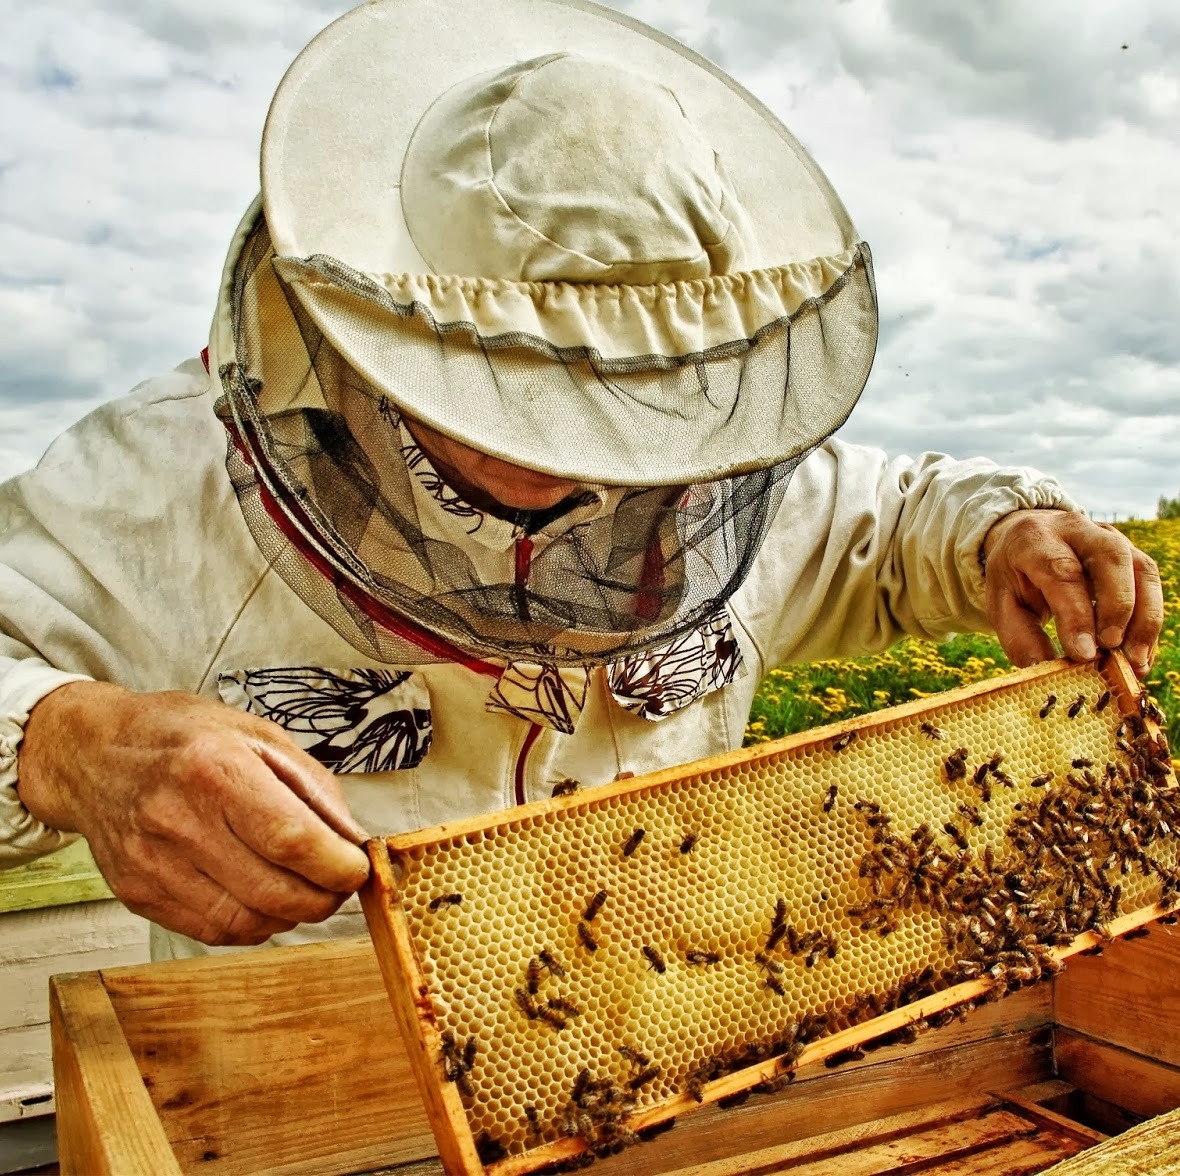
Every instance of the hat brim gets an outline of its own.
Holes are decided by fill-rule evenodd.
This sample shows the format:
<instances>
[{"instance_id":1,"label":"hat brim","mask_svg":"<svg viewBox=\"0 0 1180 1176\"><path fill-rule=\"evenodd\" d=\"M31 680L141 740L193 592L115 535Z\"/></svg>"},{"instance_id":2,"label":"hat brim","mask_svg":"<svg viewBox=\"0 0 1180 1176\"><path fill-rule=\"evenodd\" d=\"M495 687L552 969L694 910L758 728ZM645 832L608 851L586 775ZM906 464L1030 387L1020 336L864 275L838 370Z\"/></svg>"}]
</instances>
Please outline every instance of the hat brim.
<instances>
[{"instance_id":1,"label":"hat brim","mask_svg":"<svg viewBox=\"0 0 1180 1176\"><path fill-rule=\"evenodd\" d=\"M349 12L317 36L290 67L273 100L262 143L263 208L277 256L298 258L326 255L361 273L430 273L414 245L402 214L399 185L406 148L422 115L440 95L464 79L510 63L560 51L606 59L661 82L675 93L692 123L716 146L754 229L760 267L846 253L859 243L852 221L821 170L773 114L718 68L676 41L616 11L581 0L379 0ZM346 298L326 284L297 284L294 293L334 346L371 381L386 388L402 409L463 443L532 469L596 481L648 484L694 480L764 466L805 451L828 435L851 412L871 365L877 330L870 269L855 308L857 330L847 334L833 368L843 375L818 412L814 393L784 410L782 385L711 407L706 396L688 410L661 402L659 373L623 407L594 401L564 402L557 417L546 399L505 403L496 389L474 389L460 401L420 393L406 383L389 384Z\"/></svg>"}]
</instances>

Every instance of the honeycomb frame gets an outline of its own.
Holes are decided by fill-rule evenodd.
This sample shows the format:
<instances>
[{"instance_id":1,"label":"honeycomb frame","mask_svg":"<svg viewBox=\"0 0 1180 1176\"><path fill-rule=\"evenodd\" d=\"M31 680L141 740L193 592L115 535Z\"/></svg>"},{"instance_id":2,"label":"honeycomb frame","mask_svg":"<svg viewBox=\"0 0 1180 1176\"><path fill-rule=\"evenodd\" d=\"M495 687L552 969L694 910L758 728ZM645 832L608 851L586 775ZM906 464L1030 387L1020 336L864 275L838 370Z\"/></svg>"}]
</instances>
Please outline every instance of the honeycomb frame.
<instances>
[{"instance_id":1,"label":"honeycomb frame","mask_svg":"<svg viewBox=\"0 0 1180 1176\"><path fill-rule=\"evenodd\" d=\"M483 816L367 843L373 871L361 897L386 983L447 1172L511 1174L571 1168L647 1137L700 1104L730 1105L782 1086L800 1066L858 1056L859 1047L948 1022L954 1012L1050 977L1065 959L1167 914L1180 900L1180 875L1169 817L1176 784L1151 707L1121 654L1083 665L1062 660L739 751ZM1085 862L1095 886L1118 897L1067 920L1063 908L1077 900L1081 865L1055 875L1056 856L1087 854L1101 787L1123 787L1113 776L1085 789L1102 758L1152 767L1150 780L1135 766L1124 771L1127 793L1151 795L1143 816L1126 800L1111 835L1122 848L1151 829L1158 873ZM881 892L898 893L885 857L912 844L890 832L911 829L914 856L979 875L986 859L994 881L1026 843L1044 892L1026 893L1003 911L976 886L952 892L953 914L912 890L881 919ZM1052 940L1006 939L998 957L977 948L1017 903L1056 918ZM709 937L687 936L669 911L692 904ZM693 990L694 1033L677 1034L687 989ZM848 777L889 781L887 807L878 784L851 788ZM961 767L953 760L967 729L975 736ZM1043 827L1077 807L1077 825ZM633 907L623 925L614 917L621 901ZM475 898L500 895L493 911ZM1055 779L1041 783L1049 754ZM537 1081L522 1094L521 1073Z\"/></svg>"}]
</instances>

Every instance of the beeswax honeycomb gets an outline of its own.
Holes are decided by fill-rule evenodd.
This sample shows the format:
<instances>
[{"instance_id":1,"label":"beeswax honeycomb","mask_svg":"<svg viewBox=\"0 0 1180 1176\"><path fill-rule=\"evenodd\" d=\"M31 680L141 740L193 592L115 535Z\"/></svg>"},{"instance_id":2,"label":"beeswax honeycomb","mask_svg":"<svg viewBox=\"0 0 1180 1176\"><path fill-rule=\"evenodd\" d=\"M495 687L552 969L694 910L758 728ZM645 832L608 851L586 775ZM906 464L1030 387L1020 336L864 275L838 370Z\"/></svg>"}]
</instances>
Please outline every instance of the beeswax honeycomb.
<instances>
[{"instance_id":1,"label":"beeswax honeycomb","mask_svg":"<svg viewBox=\"0 0 1180 1176\"><path fill-rule=\"evenodd\" d=\"M918 714L870 716L857 732L781 750L770 744L733 757L731 763L601 798L591 788L453 838L411 834L387 839L405 915L438 1022L457 1042L447 1074L461 1083L472 1135L493 1142L493 1155L518 1153L580 1130L574 1094L590 1080L626 1093L628 1113L654 1106L727 1069L712 1060L749 1058L748 1046L833 1031L875 1011L972 976L1016 972L1017 981L1039 979L1044 958L1004 927L1026 919L1042 941L1058 942L1180 889L1170 814L1175 781L1164 773L1162 751L1136 715L1127 725L1114 700L1097 710L1108 685L1093 667L1076 666L935 705ZM1049 771L1053 781L1034 788L1031 782ZM457 1056L470 1040L468 1069ZM959 780L955 751L966 748Z\"/></svg>"}]
</instances>

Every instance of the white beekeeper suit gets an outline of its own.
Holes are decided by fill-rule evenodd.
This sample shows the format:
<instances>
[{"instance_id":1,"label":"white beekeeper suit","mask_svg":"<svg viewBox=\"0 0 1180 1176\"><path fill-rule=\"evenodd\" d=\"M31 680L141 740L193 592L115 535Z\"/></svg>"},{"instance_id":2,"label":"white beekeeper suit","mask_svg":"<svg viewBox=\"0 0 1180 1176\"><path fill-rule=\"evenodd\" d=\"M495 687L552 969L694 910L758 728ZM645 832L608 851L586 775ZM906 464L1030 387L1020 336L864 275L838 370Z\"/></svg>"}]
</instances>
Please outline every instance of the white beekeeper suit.
<instances>
[{"instance_id":1,"label":"white beekeeper suit","mask_svg":"<svg viewBox=\"0 0 1180 1176\"><path fill-rule=\"evenodd\" d=\"M279 89L263 143L263 201L247 214L229 255L206 365L195 359L95 412L55 442L35 469L0 487L0 868L55 850L70 838L36 821L17 797L21 732L31 707L60 684L89 677L141 691L189 690L271 718L340 777L356 818L374 834L408 830L546 797L567 776L588 786L738 748L762 672L781 663L883 649L905 634L936 638L985 626L980 546L992 522L1021 507L1075 507L1056 483L1035 471L928 454L911 461L827 438L856 403L876 342L870 258L820 171L773 118L716 69L613 12L545 1L523 44L461 44L414 102L398 99L403 131L373 117L385 141L361 150L356 184L318 192L313 177L340 174L338 142L369 131L322 125L373 98L356 61L406 58L408 21L423 25L416 0L368 4L314 41ZM587 184L586 154L602 125L637 127L632 163L662 217L641 238L568 213L556 166L570 151L544 143L545 198L532 210L518 176L550 102L579 146L570 188ZM481 511L446 486L401 423L403 412L507 461L577 480L587 489L561 513L521 524ZM487 183L462 180L490 109L516 146L493 185L516 186L513 217L485 241ZM379 217L364 205L389 189L372 175L388 164L400 179L405 224L367 255ZM329 921L274 938L283 943L363 931L355 899ZM693 129L720 147L739 129L749 151L719 165ZM211 950L156 928L155 957ZM604 542L611 569L562 595ZM627 145L609 141L609 184L628 174ZM593 132L572 124L614 94L626 97L626 113L592 110ZM536 46L626 60L634 75ZM652 175L651 153L676 137L667 174ZM549 393L585 412L563 421ZM537 392L540 369L570 382ZM641 518L624 548L619 518ZM483 384L468 360L477 352L490 377ZM675 236L703 234L697 255ZM582 273L606 249L612 265ZM718 582L695 592L705 567Z\"/></svg>"}]
</instances>

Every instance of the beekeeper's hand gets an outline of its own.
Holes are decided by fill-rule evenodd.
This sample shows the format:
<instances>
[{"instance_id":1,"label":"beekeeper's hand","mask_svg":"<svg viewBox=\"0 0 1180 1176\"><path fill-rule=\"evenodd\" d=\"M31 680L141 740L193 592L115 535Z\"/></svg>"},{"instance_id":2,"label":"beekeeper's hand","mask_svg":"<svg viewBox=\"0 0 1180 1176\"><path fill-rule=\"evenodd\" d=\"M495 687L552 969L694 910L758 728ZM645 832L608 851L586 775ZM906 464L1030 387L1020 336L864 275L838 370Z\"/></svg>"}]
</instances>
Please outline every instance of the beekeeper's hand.
<instances>
[{"instance_id":1,"label":"beekeeper's hand","mask_svg":"<svg viewBox=\"0 0 1180 1176\"><path fill-rule=\"evenodd\" d=\"M209 700L181 692L137 693L106 683L80 682L64 685L41 700L30 713L18 759L18 791L25 808L50 827L83 834L107 883L129 909L169 929L211 945L256 944L301 922L318 922L330 916L367 877L367 858L358 845L367 836L351 817L337 778L295 745L278 725Z\"/></svg>"},{"instance_id":2,"label":"beekeeper's hand","mask_svg":"<svg viewBox=\"0 0 1180 1176\"><path fill-rule=\"evenodd\" d=\"M1076 660L1090 660L1099 649L1122 649L1140 678L1148 674L1163 621L1163 596L1157 564L1112 526L1095 523L1079 513L1046 509L1024 509L1008 514L992 525L982 546L986 561L987 615L1010 659L1020 667L1057 656L1043 626L1052 616L1065 653Z\"/></svg>"}]
</instances>

